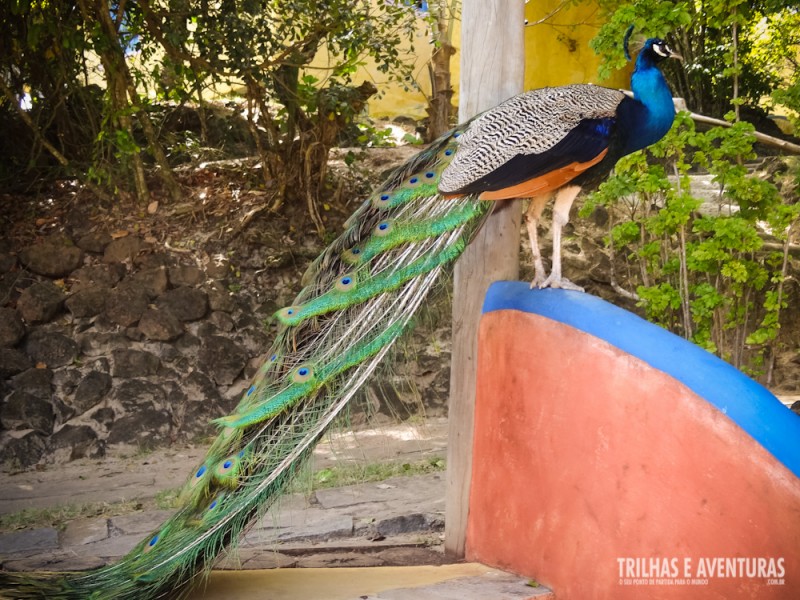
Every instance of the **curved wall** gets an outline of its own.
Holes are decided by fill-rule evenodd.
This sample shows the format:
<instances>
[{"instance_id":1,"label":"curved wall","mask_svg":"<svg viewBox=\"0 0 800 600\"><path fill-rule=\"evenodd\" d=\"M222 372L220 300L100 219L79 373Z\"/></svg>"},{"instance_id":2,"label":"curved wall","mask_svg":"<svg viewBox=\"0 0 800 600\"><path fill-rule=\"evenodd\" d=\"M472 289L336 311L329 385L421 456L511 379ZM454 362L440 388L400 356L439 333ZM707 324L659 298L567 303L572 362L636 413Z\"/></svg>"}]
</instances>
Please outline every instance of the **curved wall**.
<instances>
[{"instance_id":1,"label":"curved wall","mask_svg":"<svg viewBox=\"0 0 800 600\"><path fill-rule=\"evenodd\" d=\"M589 295L557 290L528 290L528 284L500 282L489 290L480 329L478 387L466 557L534 578L553 589L557 598L800 598L800 419L758 384L705 351L625 311Z\"/></svg>"}]
</instances>

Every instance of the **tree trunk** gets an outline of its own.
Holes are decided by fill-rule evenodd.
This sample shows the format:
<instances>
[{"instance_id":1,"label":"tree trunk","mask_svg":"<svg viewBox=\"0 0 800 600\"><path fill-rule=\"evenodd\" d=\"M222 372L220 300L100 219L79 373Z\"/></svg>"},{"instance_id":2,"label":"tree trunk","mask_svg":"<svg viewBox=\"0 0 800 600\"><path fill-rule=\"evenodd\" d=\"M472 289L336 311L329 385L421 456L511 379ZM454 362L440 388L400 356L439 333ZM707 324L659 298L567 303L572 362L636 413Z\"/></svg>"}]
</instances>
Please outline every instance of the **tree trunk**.
<instances>
[{"instance_id":1,"label":"tree trunk","mask_svg":"<svg viewBox=\"0 0 800 600\"><path fill-rule=\"evenodd\" d=\"M135 114L148 144L149 151L160 168L159 175L171 199L176 203L182 199L180 187L173 174L165 153L159 141L154 127L137 92L133 77L128 67L116 25L111 17L111 10L107 0L96 0L89 5L87 0L78 0L86 22L98 20L102 25L107 41L101 52L101 58L107 71L106 75L110 92L113 86L113 96L124 121L124 125L132 135L132 122L128 115L130 105L136 108ZM138 181L144 176L140 153L136 152L134 158L134 175L137 181L137 190L139 185ZM139 194L140 202L143 197Z\"/></svg>"},{"instance_id":2,"label":"tree trunk","mask_svg":"<svg viewBox=\"0 0 800 600\"><path fill-rule=\"evenodd\" d=\"M298 112L298 125L300 132L295 140L286 144L288 151L282 157L283 164L288 165L286 174L287 184L287 192L292 199L305 202L310 216L318 232L322 237L325 228L317 207L324 186L330 149L335 146L341 132L351 124L352 116L362 111L368 98L377 93L377 88L370 82L366 81L357 88L348 89L344 96L340 89L333 97L324 89L319 92L318 113L314 119L308 118L302 111ZM337 105L345 100L348 107L344 112Z\"/></svg>"},{"instance_id":3,"label":"tree trunk","mask_svg":"<svg viewBox=\"0 0 800 600\"><path fill-rule=\"evenodd\" d=\"M428 110L429 120L427 133L429 141L433 141L450 129L450 123L453 113L452 98L454 94L451 83L451 75L450 60L456 49L451 45L450 22L452 18L446 0L440 0L436 5L435 13L436 21L434 37L435 45L429 66L429 74L431 81L431 93Z\"/></svg>"}]
</instances>

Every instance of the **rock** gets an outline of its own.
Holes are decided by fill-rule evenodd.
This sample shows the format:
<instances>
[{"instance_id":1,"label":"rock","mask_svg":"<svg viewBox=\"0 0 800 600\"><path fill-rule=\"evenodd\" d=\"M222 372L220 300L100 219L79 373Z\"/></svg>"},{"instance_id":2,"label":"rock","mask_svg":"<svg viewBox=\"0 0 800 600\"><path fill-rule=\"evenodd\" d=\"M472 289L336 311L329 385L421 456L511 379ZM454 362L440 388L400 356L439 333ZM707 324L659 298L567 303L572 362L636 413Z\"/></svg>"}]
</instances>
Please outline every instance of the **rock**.
<instances>
[{"instance_id":1,"label":"rock","mask_svg":"<svg viewBox=\"0 0 800 600\"><path fill-rule=\"evenodd\" d=\"M112 241L104 248L103 263L119 263L132 262L145 246L142 240L136 236L129 235Z\"/></svg>"},{"instance_id":2,"label":"rock","mask_svg":"<svg viewBox=\"0 0 800 600\"><path fill-rule=\"evenodd\" d=\"M262 354L251 357L248 361L245 367L244 373L244 377L249 380L256 376L258 371L268 358L268 354Z\"/></svg>"},{"instance_id":3,"label":"rock","mask_svg":"<svg viewBox=\"0 0 800 600\"><path fill-rule=\"evenodd\" d=\"M234 342L222 336L212 336L205 339L198 354L198 363L201 369L206 373L219 385L230 385L239 376L247 362L248 356L245 351Z\"/></svg>"},{"instance_id":4,"label":"rock","mask_svg":"<svg viewBox=\"0 0 800 600\"><path fill-rule=\"evenodd\" d=\"M142 270L137 272L131 277L130 284L145 291L151 300L163 294L168 289L168 277L166 268L162 266Z\"/></svg>"},{"instance_id":5,"label":"rock","mask_svg":"<svg viewBox=\"0 0 800 600\"><path fill-rule=\"evenodd\" d=\"M23 437L10 439L0 451L0 463L6 464L15 468L26 469L36 464L40 461L46 450L45 438L40 434L36 432L30 432Z\"/></svg>"},{"instance_id":6,"label":"rock","mask_svg":"<svg viewBox=\"0 0 800 600\"><path fill-rule=\"evenodd\" d=\"M199 372L195 371L179 382L175 382L173 389L169 392L167 400L171 409L176 428L181 435L189 439L213 433L216 427L211 424L210 419L225 415L221 407L221 396L216 386L207 376Z\"/></svg>"},{"instance_id":7,"label":"rock","mask_svg":"<svg viewBox=\"0 0 800 600\"><path fill-rule=\"evenodd\" d=\"M103 253L105 249L114 239L107 233L103 232L90 232L79 239L76 244L80 248L86 251L96 253Z\"/></svg>"},{"instance_id":8,"label":"rock","mask_svg":"<svg viewBox=\"0 0 800 600\"><path fill-rule=\"evenodd\" d=\"M152 252L140 256L134 261L137 266L142 269L148 269L160 267L168 267L176 263L172 255L166 252Z\"/></svg>"},{"instance_id":9,"label":"rock","mask_svg":"<svg viewBox=\"0 0 800 600\"><path fill-rule=\"evenodd\" d=\"M206 375L195 370L187 376L183 382L182 388L186 394L189 400L196 403L212 405L220 401L221 397L217 388L211 379Z\"/></svg>"},{"instance_id":10,"label":"rock","mask_svg":"<svg viewBox=\"0 0 800 600\"><path fill-rule=\"evenodd\" d=\"M235 337L236 342L250 355L256 355L262 352L270 346L270 338L268 334L260 328L256 327L252 327L241 331Z\"/></svg>"},{"instance_id":11,"label":"rock","mask_svg":"<svg viewBox=\"0 0 800 600\"><path fill-rule=\"evenodd\" d=\"M109 428L115 419L115 415L114 410L108 407L104 407L95 411L90 417L96 422L105 428Z\"/></svg>"},{"instance_id":12,"label":"rock","mask_svg":"<svg viewBox=\"0 0 800 600\"><path fill-rule=\"evenodd\" d=\"M0 534L0 555L18 555L23 552L53 550L58 548L58 533L56 529L52 528L38 528L24 531Z\"/></svg>"},{"instance_id":13,"label":"rock","mask_svg":"<svg viewBox=\"0 0 800 600\"><path fill-rule=\"evenodd\" d=\"M172 515L174 511L166 510L159 510L133 514L116 516L109 519L108 526L109 531L112 536L120 536L131 535L144 536L156 530Z\"/></svg>"},{"instance_id":14,"label":"rock","mask_svg":"<svg viewBox=\"0 0 800 600\"><path fill-rule=\"evenodd\" d=\"M168 441L171 427L171 417L167 411L153 408L146 408L120 418L113 423L107 441L107 445L125 444L135 446L140 449L151 449Z\"/></svg>"},{"instance_id":15,"label":"rock","mask_svg":"<svg viewBox=\"0 0 800 600\"><path fill-rule=\"evenodd\" d=\"M223 285L218 282L213 282L208 288L208 296L209 306L212 311L233 312L236 307L236 303L232 293Z\"/></svg>"},{"instance_id":16,"label":"rock","mask_svg":"<svg viewBox=\"0 0 800 600\"><path fill-rule=\"evenodd\" d=\"M184 331L180 321L168 310L151 309L145 311L140 320L138 327L147 339L159 341L170 341L178 338Z\"/></svg>"},{"instance_id":17,"label":"rock","mask_svg":"<svg viewBox=\"0 0 800 600\"><path fill-rule=\"evenodd\" d=\"M19 254L19 258L22 264L35 273L53 278L60 278L69 274L80 266L83 258L83 253L79 248L69 245L63 241L47 241L47 242L23 249Z\"/></svg>"},{"instance_id":18,"label":"rock","mask_svg":"<svg viewBox=\"0 0 800 600\"><path fill-rule=\"evenodd\" d=\"M435 549L424 547L396 547L383 550L376 555L383 560L386 566L411 566L415 565L438 566L451 563L453 561L438 550L438 553ZM532 600L528 598L525 600Z\"/></svg>"},{"instance_id":19,"label":"rock","mask_svg":"<svg viewBox=\"0 0 800 600\"><path fill-rule=\"evenodd\" d=\"M800 401L795 401L791 406L791 410L797 414L800 415Z\"/></svg>"},{"instance_id":20,"label":"rock","mask_svg":"<svg viewBox=\"0 0 800 600\"><path fill-rule=\"evenodd\" d=\"M112 535L106 539L86 545L81 550L91 557L98 557L98 560L103 560L107 562L115 562L132 550L141 541L142 535L124 535L116 536Z\"/></svg>"},{"instance_id":21,"label":"rock","mask_svg":"<svg viewBox=\"0 0 800 600\"><path fill-rule=\"evenodd\" d=\"M262 319L265 317L270 318L279 310L288 305L288 303L280 302L273 298L269 298L257 304L254 313L259 315Z\"/></svg>"},{"instance_id":22,"label":"rock","mask_svg":"<svg viewBox=\"0 0 800 600\"><path fill-rule=\"evenodd\" d=\"M263 548L238 548L235 556L231 554L223 555L213 564L213 569L218 570L234 570L239 571L244 569L248 570L261 569L295 568L299 558L283 554Z\"/></svg>"},{"instance_id":23,"label":"rock","mask_svg":"<svg viewBox=\"0 0 800 600\"><path fill-rule=\"evenodd\" d=\"M60 288L50 281L46 281L34 284L23 291L17 303L17 309L25 320L30 323L44 322L48 321L58 312L64 299L64 295Z\"/></svg>"},{"instance_id":24,"label":"rock","mask_svg":"<svg viewBox=\"0 0 800 600\"><path fill-rule=\"evenodd\" d=\"M106 300L110 293L110 289L100 285L92 284L81 288L65 301L65 306L75 318L86 318L93 317L103 312L106 307Z\"/></svg>"},{"instance_id":25,"label":"rock","mask_svg":"<svg viewBox=\"0 0 800 600\"><path fill-rule=\"evenodd\" d=\"M197 326L193 329L195 334L202 339L218 334L219 332L218 328L213 324L207 320L203 320L202 322L197 323Z\"/></svg>"},{"instance_id":26,"label":"rock","mask_svg":"<svg viewBox=\"0 0 800 600\"><path fill-rule=\"evenodd\" d=\"M148 345L148 346L153 353L161 359L162 363L171 363L183 357L180 352L170 343L160 342L156 342Z\"/></svg>"},{"instance_id":27,"label":"rock","mask_svg":"<svg viewBox=\"0 0 800 600\"><path fill-rule=\"evenodd\" d=\"M5 379L32 367L33 365L29 357L21 351L8 348L0 348L0 379Z\"/></svg>"},{"instance_id":28,"label":"rock","mask_svg":"<svg viewBox=\"0 0 800 600\"><path fill-rule=\"evenodd\" d=\"M81 351L86 356L109 356L114 348L125 347L128 343L124 335L119 333L97 332L88 332L78 337Z\"/></svg>"},{"instance_id":29,"label":"rock","mask_svg":"<svg viewBox=\"0 0 800 600\"><path fill-rule=\"evenodd\" d=\"M71 405L78 414L82 414L99 403L108 393L111 389L112 385L112 377L106 373L95 371L91 371L85 376L76 389Z\"/></svg>"},{"instance_id":30,"label":"rock","mask_svg":"<svg viewBox=\"0 0 800 600\"><path fill-rule=\"evenodd\" d=\"M13 377L11 382L14 389L20 391L28 393L39 398L49 400L52 395L52 386L53 372L47 368L31 368Z\"/></svg>"},{"instance_id":31,"label":"rock","mask_svg":"<svg viewBox=\"0 0 800 600\"><path fill-rule=\"evenodd\" d=\"M124 409L131 411L139 410L141 408L146 408L151 409L155 407L161 407L165 405L165 392L159 385L142 379L131 379L122 382L113 392L112 397L120 403Z\"/></svg>"},{"instance_id":32,"label":"rock","mask_svg":"<svg viewBox=\"0 0 800 600\"><path fill-rule=\"evenodd\" d=\"M161 309L171 312L175 317L181 321L191 321L203 318L208 311L208 298L205 292L198 289L186 287L180 287L175 289L168 291L158 298L156 305Z\"/></svg>"},{"instance_id":33,"label":"rock","mask_svg":"<svg viewBox=\"0 0 800 600\"><path fill-rule=\"evenodd\" d=\"M37 555L27 558L12 560L3 560L2 565L3 570L14 572L40 571L59 572L86 572L109 564L106 560L92 556L82 556L78 557L73 554L62 555L64 554L47 553L42 555Z\"/></svg>"},{"instance_id":34,"label":"rock","mask_svg":"<svg viewBox=\"0 0 800 600\"><path fill-rule=\"evenodd\" d=\"M76 415L74 408L63 401L60 397L54 396L51 400L56 418L56 423L61 424L66 422Z\"/></svg>"},{"instance_id":35,"label":"rock","mask_svg":"<svg viewBox=\"0 0 800 600\"><path fill-rule=\"evenodd\" d=\"M103 455L102 445L98 441L97 433L87 425L75 425L66 424L49 438L47 444L49 451L48 462L62 463L81 458L97 458Z\"/></svg>"},{"instance_id":36,"label":"rock","mask_svg":"<svg viewBox=\"0 0 800 600\"><path fill-rule=\"evenodd\" d=\"M201 346L201 342L198 337L186 331L182 336L177 339L175 343L175 347L179 352L185 356L195 356L198 352Z\"/></svg>"},{"instance_id":37,"label":"rock","mask_svg":"<svg viewBox=\"0 0 800 600\"><path fill-rule=\"evenodd\" d=\"M610 216L608 211L604 206L596 205L589 217L592 223L601 228L605 228L608 222Z\"/></svg>"},{"instance_id":38,"label":"rock","mask_svg":"<svg viewBox=\"0 0 800 600\"><path fill-rule=\"evenodd\" d=\"M234 322L230 315L224 312L216 311L210 314L207 320L220 331L225 332L231 332L234 328Z\"/></svg>"},{"instance_id":39,"label":"rock","mask_svg":"<svg viewBox=\"0 0 800 600\"><path fill-rule=\"evenodd\" d=\"M130 340L138 342L142 341L145 337L143 332L136 327L129 327L125 329L125 337Z\"/></svg>"},{"instance_id":40,"label":"rock","mask_svg":"<svg viewBox=\"0 0 800 600\"><path fill-rule=\"evenodd\" d=\"M318 509L309 509L303 512L302 519L292 522L290 513L286 515L286 520L275 524L275 528L255 529L247 533L242 540L245 544L250 543L261 543L274 540L276 534L279 541L283 543L295 543L303 541L317 542L352 537L354 532L354 519L352 515L341 514L337 511L326 511Z\"/></svg>"},{"instance_id":41,"label":"rock","mask_svg":"<svg viewBox=\"0 0 800 600\"><path fill-rule=\"evenodd\" d=\"M17 259L15 255L10 254L6 252L0 252L0 273L7 273L13 270L17 263Z\"/></svg>"},{"instance_id":42,"label":"rock","mask_svg":"<svg viewBox=\"0 0 800 600\"><path fill-rule=\"evenodd\" d=\"M384 561L378 557L373 555L355 552L327 552L329 553L313 554L299 557L297 563L297 568L307 568L360 567L372 567L384 565Z\"/></svg>"},{"instance_id":43,"label":"rock","mask_svg":"<svg viewBox=\"0 0 800 600\"><path fill-rule=\"evenodd\" d=\"M0 275L0 296L3 300L0 304L8 306L17 300L22 291L37 281L31 273L27 272L22 272L15 271Z\"/></svg>"},{"instance_id":44,"label":"rock","mask_svg":"<svg viewBox=\"0 0 800 600\"><path fill-rule=\"evenodd\" d=\"M400 515L381 520L377 523L375 527L379 535L386 537L395 536L401 534L435 530L440 528L439 521L443 527L441 520L430 519L427 515L419 513Z\"/></svg>"},{"instance_id":45,"label":"rock","mask_svg":"<svg viewBox=\"0 0 800 600\"><path fill-rule=\"evenodd\" d=\"M211 259L206 266L206 273L208 277L215 279L222 279L228 276L231 272L232 268L229 260L222 256L216 256Z\"/></svg>"},{"instance_id":46,"label":"rock","mask_svg":"<svg viewBox=\"0 0 800 600\"><path fill-rule=\"evenodd\" d=\"M179 287L184 286L193 287L202 283L205 279L205 275L202 270L194 266L188 265L178 265L169 269L169 278L170 284L174 287Z\"/></svg>"},{"instance_id":47,"label":"rock","mask_svg":"<svg viewBox=\"0 0 800 600\"><path fill-rule=\"evenodd\" d=\"M235 323L237 329L244 330L253 328L258 330L261 326L262 322L256 317L252 314L245 312L239 316Z\"/></svg>"},{"instance_id":48,"label":"rock","mask_svg":"<svg viewBox=\"0 0 800 600\"><path fill-rule=\"evenodd\" d=\"M64 369L60 369L55 372L52 381L52 383L60 393L58 394L63 397L73 394L77 388L83 376L79 369L75 368L66 368Z\"/></svg>"},{"instance_id":49,"label":"rock","mask_svg":"<svg viewBox=\"0 0 800 600\"><path fill-rule=\"evenodd\" d=\"M149 299L145 290L128 286L122 285L111 291L106 303L106 309L105 314L108 319L113 322L124 327L128 327L138 322L144 312L147 308Z\"/></svg>"},{"instance_id":50,"label":"rock","mask_svg":"<svg viewBox=\"0 0 800 600\"><path fill-rule=\"evenodd\" d=\"M143 377L154 375L158 372L160 361L156 355L146 351L118 348L112 351L113 364L112 369L112 376L128 378Z\"/></svg>"},{"instance_id":51,"label":"rock","mask_svg":"<svg viewBox=\"0 0 800 600\"><path fill-rule=\"evenodd\" d=\"M73 281L73 291L91 285L97 285L109 288L113 287L125 276L125 269L124 265L116 264L101 264L83 267L73 272L70 277Z\"/></svg>"},{"instance_id":52,"label":"rock","mask_svg":"<svg viewBox=\"0 0 800 600\"><path fill-rule=\"evenodd\" d=\"M55 415L53 406L50 400L37 397L25 391L15 390L8 396L0 409L0 423L7 430L22 430L31 429L48 434L52 432L55 421Z\"/></svg>"},{"instance_id":53,"label":"rock","mask_svg":"<svg viewBox=\"0 0 800 600\"><path fill-rule=\"evenodd\" d=\"M13 347L21 340L25 333L25 326L18 312L10 308L0 308L0 347Z\"/></svg>"},{"instance_id":54,"label":"rock","mask_svg":"<svg viewBox=\"0 0 800 600\"><path fill-rule=\"evenodd\" d=\"M74 546L79 546L103 540L109 536L108 523L108 518L84 518L71 521L68 523L61 536L61 543L62 547L67 548Z\"/></svg>"},{"instance_id":55,"label":"rock","mask_svg":"<svg viewBox=\"0 0 800 600\"><path fill-rule=\"evenodd\" d=\"M76 342L61 333L38 330L30 334L25 341L24 346L25 352L37 363L41 363L52 368L56 368L68 365L76 359L79 353L79 348Z\"/></svg>"}]
</instances>

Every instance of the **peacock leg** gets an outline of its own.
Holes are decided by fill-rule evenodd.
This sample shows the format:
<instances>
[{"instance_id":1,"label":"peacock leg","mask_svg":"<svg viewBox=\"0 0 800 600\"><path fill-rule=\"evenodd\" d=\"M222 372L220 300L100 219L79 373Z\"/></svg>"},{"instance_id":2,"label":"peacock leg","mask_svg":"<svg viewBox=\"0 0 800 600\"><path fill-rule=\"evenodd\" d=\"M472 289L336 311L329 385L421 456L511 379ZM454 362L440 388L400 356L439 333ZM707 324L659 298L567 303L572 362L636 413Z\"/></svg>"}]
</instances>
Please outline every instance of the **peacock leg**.
<instances>
[{"instance_id":1,"label":"peacock leg","mask_svg":"<svg viewBox=\"0 0 800 600\"><path fill-rule=\"evenodd\" d=\"M561 244L562 230L569 220L569 211L574 200L582 189L575 185L563 187L557 192L553 210L553 252L551 273L539 287L549 287L580 291L584 291L583 288L562 277L561 264Z\"/></svg>"},{"instance_id":2,"label":"peacock leg","mask_svg":"<svg viewBox=\"0 0 800 600\"><path fill-rule=\"evenodd\" d=\"M549 193L531 198L529 206L525 216L527 229L530 241L532 254L534 265L534 277L530 287L533 288L542 286L546 279L546 275L538 242L538 227L544 207L553 194Z\"/></svg>"}]
</instances>

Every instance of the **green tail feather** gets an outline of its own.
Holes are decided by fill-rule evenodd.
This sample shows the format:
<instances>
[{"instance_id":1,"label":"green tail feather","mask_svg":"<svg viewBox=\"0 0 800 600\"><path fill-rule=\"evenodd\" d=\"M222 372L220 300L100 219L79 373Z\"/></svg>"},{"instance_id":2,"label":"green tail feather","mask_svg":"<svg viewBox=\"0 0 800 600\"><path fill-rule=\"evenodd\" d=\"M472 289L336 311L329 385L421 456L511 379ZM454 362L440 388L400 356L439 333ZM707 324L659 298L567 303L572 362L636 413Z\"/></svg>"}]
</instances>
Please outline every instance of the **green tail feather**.
<instances>
[{"instance_id":1,"label":"green tail feather","mask_svg":"<svg viewBox=\"0 0 800 600\"><path fill-rule=\"evenodd\" d=\"M251 385L232 414L216 421L221 431L203 461L189 477L179 497L181 508L118 563L86 573L68 574L0 574L0 597L19 598L138 600L183 596L205 574L221 551L235 544L243 531L267 510L308 458L318 440L404 330L442 270L458 257L492 206L469 197L446 201L435 192L439 176L454 154L456 131L444 136L391 175L385 184L358 209L348 222L345 232L313 263L302 280L305 286L292 305L276 314L283 327Z\"/></svg>"}]
</instances>

